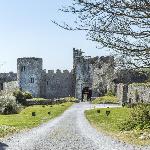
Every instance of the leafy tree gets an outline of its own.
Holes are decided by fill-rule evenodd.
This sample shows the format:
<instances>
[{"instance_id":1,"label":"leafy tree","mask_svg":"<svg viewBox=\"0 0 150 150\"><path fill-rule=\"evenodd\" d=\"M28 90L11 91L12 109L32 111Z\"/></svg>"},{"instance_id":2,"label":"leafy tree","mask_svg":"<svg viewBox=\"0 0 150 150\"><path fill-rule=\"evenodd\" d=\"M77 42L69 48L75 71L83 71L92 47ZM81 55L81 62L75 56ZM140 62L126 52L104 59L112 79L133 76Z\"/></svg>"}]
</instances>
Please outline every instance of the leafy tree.
<instances>
[{"instance_id":1,"label":"leafy tree","mask_svg":"<svg viewBox=\"0 0 150 150\"><path fill-rule=\"evenodd\" d=\"M95 41L99 43L102 47L106 47L114 50L117 57L122 60L120 61L124 66L130 64L130 66L138 68L139 67L150 67L150 0L72 0L73 2L72 6L67 7L62 9L63 12L75 14L76 18L74 24L75 25L71 25L66 23L62 25L54 21L54 23L63 28L69 30L82 30L87 32L87 36L89 40Z\"/></svg>"}]
</instances>

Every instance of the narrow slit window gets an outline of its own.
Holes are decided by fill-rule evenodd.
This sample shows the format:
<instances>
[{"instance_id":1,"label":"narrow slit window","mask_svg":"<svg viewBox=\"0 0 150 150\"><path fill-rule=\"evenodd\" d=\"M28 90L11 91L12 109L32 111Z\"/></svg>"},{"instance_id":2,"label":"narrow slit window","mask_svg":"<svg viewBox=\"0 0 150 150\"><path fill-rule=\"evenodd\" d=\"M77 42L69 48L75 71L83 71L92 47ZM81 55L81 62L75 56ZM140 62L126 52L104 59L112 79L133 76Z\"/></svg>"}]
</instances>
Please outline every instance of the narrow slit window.
<instances>
[{"instance_id":1,"label":"narrow slit window","mask_svg":"<svg viewBox=\"0 0 150 150\"><path fill-rule=\"evenodd\" d=\"M26 67L24 66L21 67L21 72L24 72L26 69Z\"/></svg>"},{"instance_id":2,"label":"narrow slit window","mask_svg":"<svg viewBox=\"0 0 150 150\"><path fill-rule=\"evenodd\" d=\"M34 78L31 78L31 83L34 83Z\"/></svg>"},{"instance_id":3,"label":"narrow slit window","mask_svg":"<svg viewBox=\"0 0 150 150\"><path fill-rule=\"evenodd\" d=\"M47 82L47 86L49 84L48 80Z\"/></svg>"},{"instance_id":4,"label":"narrow slit window","mask_svg":"<svg viewBox=\"0 0 150 150\"><path fill-rule=\"evenodd\" d=\"M3 90L3 83L1 83L0 91L1 90Z\"/></svg>"}]
</instances>

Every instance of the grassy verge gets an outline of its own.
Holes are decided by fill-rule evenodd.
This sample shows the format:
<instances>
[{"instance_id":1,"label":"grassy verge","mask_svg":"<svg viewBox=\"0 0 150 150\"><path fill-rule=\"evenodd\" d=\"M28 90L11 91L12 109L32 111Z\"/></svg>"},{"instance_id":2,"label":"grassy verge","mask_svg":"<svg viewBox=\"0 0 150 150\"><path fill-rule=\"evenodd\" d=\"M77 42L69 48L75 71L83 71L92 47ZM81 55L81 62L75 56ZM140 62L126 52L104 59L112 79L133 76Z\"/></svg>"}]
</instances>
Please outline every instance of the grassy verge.
<instances>
[{"instance_id":1,"label":"grassy verge","mask_svg":"<svg viewBox=\"0 0 150 150\"><path fill-rule=\"evenodd\" d=\"M73 103L67 102L68 103L58 104L59 105L39 106L40 105L28 107L23 110L22 110L20 114L8 115L0 115L0 137L3 137L9 134L19 131L23 129L27 129L30 128L35 127L45 122L46 122L51 119L58 116L63 113L66 109L70 107ZM36 116L32 116L32 112L35 112L36 114ZM50 114L47 113L50 112Z\"/></svg>"},{"instance_id":2,"label":"grassy verge","mask_svg":"<svg viewBox=\"0 0 150 150\"><path fill-rule=\"evenodd\" d=\"M43 101L48 99L40 98L33 98L30 100L39 101Z\"/></svg>"},{"instance_id":3,"label":"grassy verge","mask_svg":"<svg viewBox=\"0 0 150 150\"><path fill-rule=\"evenodd\" d=\"M104 97L99 97L95 99L92 103L95 104L110 103L118 103L118 101L117 97L113 96L102 96Z\"/></svg>"},{"instance_id":4,"label":"grassy verge","mask_svg":"<svg viewBox=\"0 0 150 150\"><path fill-rule=\"evenodd\" d=\"M149 145L150 141L150 139L144 140L143 140L139 138L141 134L145 133L150 134L150 130L144 131L138 130L124 131L120 131L120 130L119 126L123 123L125 119L128 119L130 114L131 108L103 108L98 110L100 110L100 113L97 112L98 109L94 109L85 111L85 114L87 118L93 127L95 127L98 131L103 132L110 135L115 138L119 139L132 144L141 145ZM110 111L110 115L108 117L106 114L106 110L108 110Z\"/></svg>"}]
</instances>

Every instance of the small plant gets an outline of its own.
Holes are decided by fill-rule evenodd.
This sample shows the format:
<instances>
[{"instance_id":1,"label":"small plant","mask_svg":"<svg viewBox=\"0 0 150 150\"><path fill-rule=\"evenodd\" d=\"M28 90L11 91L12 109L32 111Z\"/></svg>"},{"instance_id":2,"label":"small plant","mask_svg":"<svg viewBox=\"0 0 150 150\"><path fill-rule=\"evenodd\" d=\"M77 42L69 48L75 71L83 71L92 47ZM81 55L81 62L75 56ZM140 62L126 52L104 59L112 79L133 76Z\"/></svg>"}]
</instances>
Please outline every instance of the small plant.
<instances>
[{"instance_id":1,"label":"small plant","mask_svg":"<svg viewBox=\"0 0 150 150\"><path fill-rule=\"evenodd\" d=\"M97 113L100 113L100 110L97 110Z\"/></svg>"},{"instance_id":2,"label":"small plant","mask_svg":"<svg viewBox=\"0 0 150 150\"><path fill-rule=\"evenodd\" d=\"M109 116L110 115L110 111L106 111L106 115Z\"/></svg>"},{"instance_id":3,"label":"small plant","mask_svg":"<svg viewBox=\"0 0 150 150\"><path fill-rule=\"evenodd\" d=\"M36 113L34 112L32 112L32 116L36 116Z\"/></svg>"}]
</instances>

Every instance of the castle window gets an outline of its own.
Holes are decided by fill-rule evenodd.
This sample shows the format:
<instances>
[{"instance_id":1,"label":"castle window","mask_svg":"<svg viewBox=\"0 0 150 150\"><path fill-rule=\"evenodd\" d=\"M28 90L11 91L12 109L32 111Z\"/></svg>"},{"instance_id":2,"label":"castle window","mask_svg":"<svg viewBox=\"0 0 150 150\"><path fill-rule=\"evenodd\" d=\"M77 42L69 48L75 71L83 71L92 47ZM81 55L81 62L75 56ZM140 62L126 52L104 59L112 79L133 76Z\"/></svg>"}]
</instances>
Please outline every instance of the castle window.
<instances>
[{"instance_id":1,"label":"castle window","mask_svg":"<svg viewBox=\"0 0 150 150\"><path fill-rule=\"evenodd\" d=\"M1 83L0 86L0 90L3 90L3 83Z\"/></svg>"},{"instance_id":2,"label":"castle window","mask_svg":"<svg viewBox=\"0 0 150 150\"><path fill-rule=\"evenodd\" d=\"M24 66L21 67L21 72L25 71L26 67Z\"/></svg>"},{"instance_id":3,"label":"castle window","mask_svg":"<svg viewBox=\"0 0 150 150\"><path fill-rule=\"evenodd\" d=\"M47 86L49 84L48 80L47 82Z\"/></svg>"},{"instance_id":4,"label":"castle window","mask_svg":"<svg viewBox=\"0 0 150 150\"><path fill-rule=\"evenodd\" d=\"M31 78L31 83L34 83L34 78Z\"/></svg>"}]
</instances>

